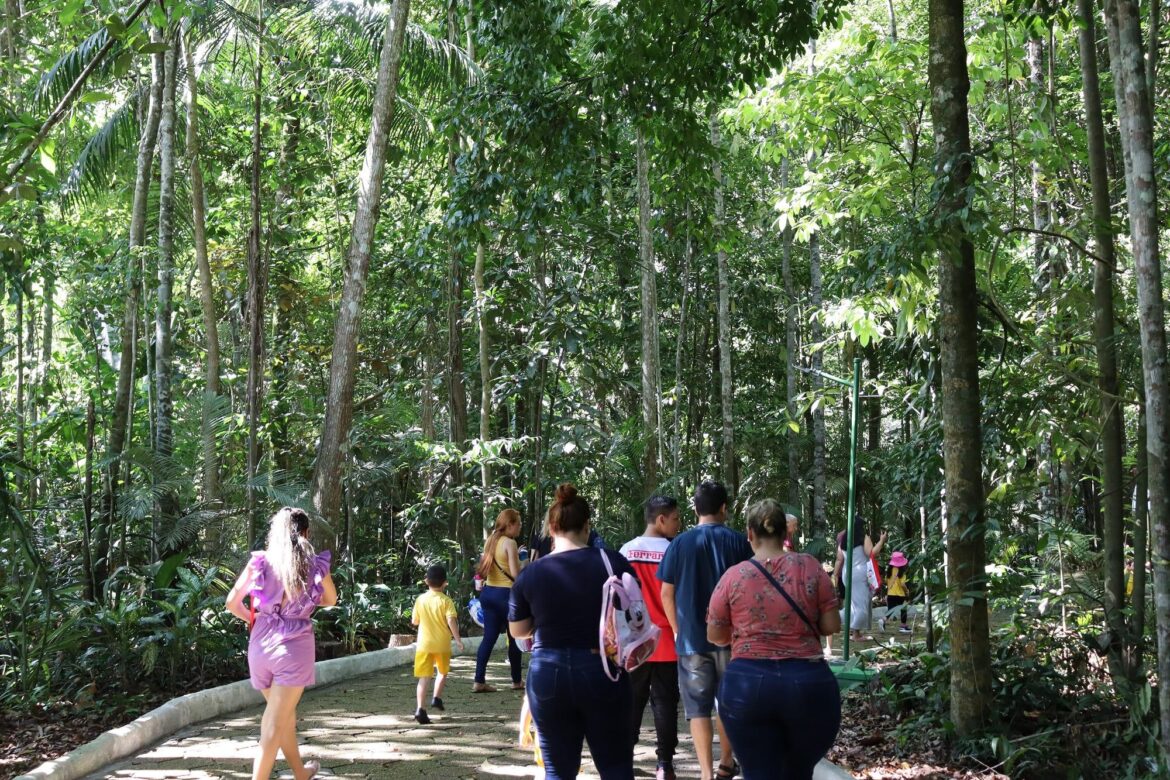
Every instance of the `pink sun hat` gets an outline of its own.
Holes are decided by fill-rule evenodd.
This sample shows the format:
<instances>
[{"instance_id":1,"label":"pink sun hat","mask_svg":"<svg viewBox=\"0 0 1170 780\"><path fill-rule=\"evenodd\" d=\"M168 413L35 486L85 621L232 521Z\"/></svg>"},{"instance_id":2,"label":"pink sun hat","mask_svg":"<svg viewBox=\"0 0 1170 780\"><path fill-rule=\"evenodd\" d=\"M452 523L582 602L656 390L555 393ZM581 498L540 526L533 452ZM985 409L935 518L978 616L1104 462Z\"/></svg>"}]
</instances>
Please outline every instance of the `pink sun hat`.
<instances>
[{"instance_id":1,"label":"pink sun hat","mask_svg":"<svg viewBox=\"0 0 1170 780\"><path fill-rule=\"evenodd\" d=\"M902 551L895 551L892 555L890 562L890 565L897 567L904 567L908 565L908 560Z\"/></svg>"}]
</instances>

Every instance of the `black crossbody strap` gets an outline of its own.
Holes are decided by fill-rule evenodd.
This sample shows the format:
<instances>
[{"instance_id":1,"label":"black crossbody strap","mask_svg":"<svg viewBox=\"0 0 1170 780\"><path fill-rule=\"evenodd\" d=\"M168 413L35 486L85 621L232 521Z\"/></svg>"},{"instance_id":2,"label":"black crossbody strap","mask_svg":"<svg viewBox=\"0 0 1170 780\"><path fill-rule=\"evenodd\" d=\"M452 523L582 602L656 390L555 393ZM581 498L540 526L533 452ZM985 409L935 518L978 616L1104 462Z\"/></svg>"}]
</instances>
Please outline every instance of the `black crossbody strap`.
<instances>
[{"instance_id":1,"label":"black crossbody strap","mask_svg":"<svg viewBox=\"0 0 1170 780\"><path fill-rule=\"evenodd\" d=\"M769 571L758 561L754 558L749 560L769 581L773 586L784 598L796 613L813 632L819 641L820 632L795 601L786 591Z\"/></svg>"},{"instance_id":2,"label":"black crossbody strap","mask_svg":"<svg viewBox=\"0 0 1170 780\"><path fill-rule=\"evenodd\" d=\"M514 583L515 581L508 571L506 571L493 557L493 563L509 581Z\"/></svg>"}]
</instances>

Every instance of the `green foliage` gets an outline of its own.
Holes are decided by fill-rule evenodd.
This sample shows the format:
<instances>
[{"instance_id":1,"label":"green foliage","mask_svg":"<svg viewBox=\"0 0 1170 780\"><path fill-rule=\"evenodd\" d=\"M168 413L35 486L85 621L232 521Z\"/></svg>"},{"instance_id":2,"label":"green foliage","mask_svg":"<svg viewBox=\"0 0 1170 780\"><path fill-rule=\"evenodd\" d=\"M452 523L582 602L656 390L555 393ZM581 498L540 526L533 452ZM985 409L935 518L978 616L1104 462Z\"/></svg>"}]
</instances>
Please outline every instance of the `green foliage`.
<instances>
[{"instance_id":1,"label":"green foliage","mask_svg":"<svg viewBox=\"0 0 1170 780\"><path fill-rule=\"evenodd\" d=\"M804 370L815 353L838 376L864 359L857 502L871 530L911 556L914 597L931 594L938 643L891 674L884 698L908 751L920 732L950 733L939 353L937 204L949 181L934 171L925 7L900 1L843 3L519 0L459 5L450 31L447 3L414 0L362 313L352 428L345 444L344 509L336 527L314 526L314 544L334 550L341 603L318 618L329 653L370 650L403 631L425 566L445 562L454 598L465 599L482 534L505 505L522 510L525 540L538 529L556 483L572 479L593 504L597 529L615 546L640 531L647 444L661 443L654 489L685 498L700 479L739 469L732 524L751 500L776 496L802 517L803 549L831 562L846 506L849 400L837 387L816 388ZM106 42L115 44L18 182L0 192L0 692L3 705L148 696L242 676L244 633L220 608L226 582L247 555L246 494L261 496L256 529L277 505L313 506L310 493L337 314L387 6L352 2L263 3L181 2L158 5L129 27L110 3L28 4L0 83L0 161L7 166ZM1149 750L1151 628L1133 689L1108 676L1097 652L1105 635L1098 404L1093 323L1091 232L1076 27L1067 10L967 3L973 175L959 215L976 248L989 593L993 608L999 730L959 749L1018 774L1038 776L1047 756L1074 772L1140 776ZM196 60L211 295L221 356L218 395L206 390L207 334L186 174L177 191L172 455L155 454L158 185L150 186L144 246L131 258L125 252L136 150L150 82L150 23L181 33ZM259 473L247 483L248 277L251 130L259 55L262 245L268 272ZM648 138L662 430L642 426L635 131ZM1128 469L1137 474L1139 355L1129 247L1121 240L1115 289ZM716 255L727 252L736 464L723 462ZM109 457L118 369L133 361L128 448ZM813 412L826 419L825 518L813 513ZM1054 46L1039 84L1029 80L1026 52L1051 29ZM480 436L480 314L488 342L488 431ZM219 463L220 492L212 496L203 478L205 419ZM135 292L136 343L122 343L128 281ZM1033 178L1054 235L1033 235ZM722 165L725 220L716 225L714 161ZM1085 722L1066 740L1055 724L1074 707ZM820 300L813 301L812 238L820 249ZM124 483L115 506L102 502L110 473ZM484 295L474 294L473 267L482 246ZM1160 68L1155 103L1165 105L1170 68ZM179 511L162 517L158 498L174 493ZM721 122L722 144L710 143L710 116ZM1167 148L1165 117L1158 115L1157 146ZM1149 606L1125 603L1131 624ZM789 404L787 358L797 365Z\"/></svg>"}]
</instances>

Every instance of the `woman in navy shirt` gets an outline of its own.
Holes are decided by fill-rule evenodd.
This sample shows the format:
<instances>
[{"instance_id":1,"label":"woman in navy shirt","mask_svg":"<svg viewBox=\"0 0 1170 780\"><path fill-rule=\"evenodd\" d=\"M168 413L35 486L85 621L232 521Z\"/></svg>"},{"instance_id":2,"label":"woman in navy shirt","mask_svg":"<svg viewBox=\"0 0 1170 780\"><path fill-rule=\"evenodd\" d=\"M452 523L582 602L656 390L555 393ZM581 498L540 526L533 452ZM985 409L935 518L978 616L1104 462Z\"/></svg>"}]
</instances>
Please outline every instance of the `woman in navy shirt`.
<instances>
[{"instance_id":1,"label":"woman in navy shirt","mask_svg":"<svg viewBox=\"0 0 1170 780\"><path fill-rule=\"evenodd\" d=\"M549 511L549 525L553 540L552 551L523 570L510 591L509 622L513 637L535 638L527 683L527 697L537 727L548 780L570 780L577 777L581 762L583 739L587 741L601 780L633 780L633 747L625 714L632 710L632 691L627 673L621 672L617 683L610 680L603 671L599 650L602 586L609 576L602 556L606 556L615 574L634 573L628 562L618 553L589 546L591 509L570 483L558 486L556 500Z\"/></svg>"}]
</instances>

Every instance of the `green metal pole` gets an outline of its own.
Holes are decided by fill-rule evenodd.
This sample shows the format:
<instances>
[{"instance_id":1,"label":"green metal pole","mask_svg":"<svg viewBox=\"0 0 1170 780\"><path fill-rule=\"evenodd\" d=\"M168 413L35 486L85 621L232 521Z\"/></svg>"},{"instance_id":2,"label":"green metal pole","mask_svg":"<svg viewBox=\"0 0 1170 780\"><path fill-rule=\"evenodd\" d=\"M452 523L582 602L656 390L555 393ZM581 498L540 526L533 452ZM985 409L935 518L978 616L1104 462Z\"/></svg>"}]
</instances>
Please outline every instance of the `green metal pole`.
<instances>
[{"instance_id":1,"label":"green metal pole","mask_svg":"<svg viewBox=\"0 0 1170 780\"><path fill-rule=\"evenodd\" d=\"M856 457L860 386L861 359L855 357L853 367L853 378L851 386L852 401L850 419L850 454L848 488L846 543L846 568L844 573L846 586L845 591L843 660L847 662L850 656L850 639L851 601L853 581L854 523L856 507Z\"/></svg>"}]
</instances>

